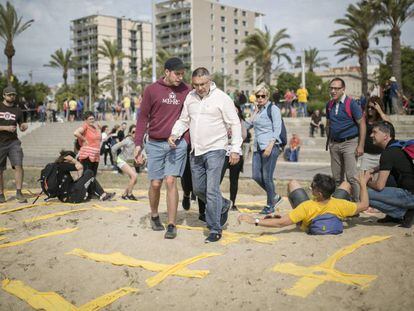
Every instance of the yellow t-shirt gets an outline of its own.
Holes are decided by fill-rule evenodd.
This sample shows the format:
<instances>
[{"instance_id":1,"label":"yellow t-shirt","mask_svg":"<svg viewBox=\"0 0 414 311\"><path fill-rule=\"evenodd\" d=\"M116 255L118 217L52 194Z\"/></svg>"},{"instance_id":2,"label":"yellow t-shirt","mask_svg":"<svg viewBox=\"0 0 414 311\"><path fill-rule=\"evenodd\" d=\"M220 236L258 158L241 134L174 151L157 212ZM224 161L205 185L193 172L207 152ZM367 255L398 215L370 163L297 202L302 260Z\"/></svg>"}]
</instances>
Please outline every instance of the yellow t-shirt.
<instances>
[{"instance_id":1,"label":"yellow t-shirt","mask_svg":"<svg viewBox=\"0 0 414 311\"><path fill-rule=\"evenodd\" d=\"M77 106L77 102L74 100L70 100L69 103L69 110L74 111L76 111Z\"/></svg>"},{"instance_id":2,"label":"yellow t-shirt","mask_svg":"<svg viewBox=\"0 0 414 311\"><path fill-rule=\"evenodd\" d=\"M123 102L124 108L129 109L131 105L131 102L129 97L125 97L123 100Z\"/></svg>"},{"instance_id":3,"label":"yellow t-shirt","mask_svg":"<svg viewBox=\"0 0 414 311\"><path fill-rule=\"evenodd\" d=\"M356 213L357 207L356 203L345 200L335 198L331 198L328 202L324 204L320 202L309 200L302 203L294 209L288 214L289 217L293 223L297 223L302 221L301 229L306 231L312 220L316 217L323 214L329 213L334 215L341 219L352 216Z\"/></svg>"},{"instance_id":4,"label":"yellow t-shirt","mask_svg":"<svg viewBox=\"0 0 414 311\"><path fill-rule=\"evenodd\" d=\"M305 102L307 102L308 92L306 88L302 88L298 89L296 93L298 101L299 102L307 103Z\"/></svg>"}]
</instances>

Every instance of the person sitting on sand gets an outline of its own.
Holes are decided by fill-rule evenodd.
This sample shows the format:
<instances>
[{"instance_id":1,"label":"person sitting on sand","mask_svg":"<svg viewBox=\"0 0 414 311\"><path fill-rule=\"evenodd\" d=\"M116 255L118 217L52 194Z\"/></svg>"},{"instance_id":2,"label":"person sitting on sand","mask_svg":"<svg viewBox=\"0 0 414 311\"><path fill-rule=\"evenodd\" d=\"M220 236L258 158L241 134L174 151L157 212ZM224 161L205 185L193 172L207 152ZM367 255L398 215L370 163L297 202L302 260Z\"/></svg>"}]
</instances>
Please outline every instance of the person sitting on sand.
<instances>
[{"instance_id":1,"label":"person sitting on sand","mask_svg":"<svg viewBox=\"0 0 414 311\"><path fill-rule=\"evenodd\" d=\"M239 222L244 222L258 226L271 227L283 227L295 224L301 224L302 230L306 231L315 219L321 215L330 214L335 216L340 219L353 216L367 209L369 205L369 199L366 185L370 177L369 173L361 172L358 180L361 187L359 202L350 202L350 197L351 185L347 182L343 182L335 191L335 180L330 176L323 174L315 174L310 188L314 199L310 199L305 191L296 180L290 181L288 185L288 197L293 210L287 214L282 216L278 215L261 218L256 218L249 215L243 214L238 217Z\"/></svg>"}]
</instances>

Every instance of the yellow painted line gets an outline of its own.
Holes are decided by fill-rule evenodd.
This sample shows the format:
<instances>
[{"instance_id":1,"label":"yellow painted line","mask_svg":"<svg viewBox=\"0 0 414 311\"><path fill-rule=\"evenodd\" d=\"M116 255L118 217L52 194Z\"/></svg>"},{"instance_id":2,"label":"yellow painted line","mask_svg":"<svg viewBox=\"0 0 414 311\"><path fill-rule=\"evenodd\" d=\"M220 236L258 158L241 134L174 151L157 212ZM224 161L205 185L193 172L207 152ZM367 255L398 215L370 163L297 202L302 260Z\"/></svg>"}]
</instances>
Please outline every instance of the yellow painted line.
<instances>
[{"instance_id":1,"label":"yellow painted line","mask_svg":"<svg viewBox=\"0 0 414 311\"><path fill-rule=\"evenodd\" d=\"M7 239L7 237L5 236L0 236L0 241Z\"/></svg>"},{"instance_id":2,"label":"yellow painted line","mask_svg":"<svg viewBox=\"0 0 414 311\"><path fill-rule=\"evenodd\" d=\"M266 234L255 234L243 232L236 232L222 231L222 238L219 242L223 245L239 242L242 238L246 239L260 243L267 244L272 244L280 239L279 238ZM194 227L181 225L177 225L177 228L196 231L208 231L207 229L200 227Z\"/></svg>"},{"instance_id":3,"label":"yellow painted line","mask_svg":"<svg viewBox=\"0 0 414 311\"><path fill-rule=\"evenodd\" d=\"M246 208L239 208L238 206L237 210L241 213L253 213L257 214L261 212L261 210L255 209L254 210Z\"/></svg>"},{"instance_id":4,"label":"yellow painted line","mask_svg":"<svg viewBox=\"0 0 414 311\"><path fill-rule=\"evenodd\" d=\"M0 233L6 232L14 230L15 229L11 228L0 227Z\"/></svg>"},{"instance_id":5,"label":"yellow painted line","mask_svg":"<svg viewBox=\"0 0 414 311\"><path fill-rule=\"evenodd\" d=\"M27 205L21 206L14 208L8 210L0 211L0 214L5 214L13 212L18 211L25 209L34 208L34 207L50 205L53 203L49 202L41 202L43 203L39 203Z\"/></svg>"},{"instance_id":6,"label":"yellow painted line","mask_svg":"<svg viewBox=\"0 0 414 311\"><path fill-rule=\"evenodd\" d=\"M47 214L45 215L34 217L27 219L24 220L25 223L29 223L37 221L49 219L55 217L63 216L66 215L83 211L91 210L91 208L80 208L82 209L77 209L66 211L59 212Z\"/></svg>"},{"instance_id":7,"label":"yellow painted line","mask_svg":"<svg viewBox=\"0 0 414 311\"><path fill-rule=\"evenodd\" d=\"M254 207L264 207L266 205L266 201L255 201L251 202L237 202L237 206L241 206Z\"/></svg>"},{"instance_id":8,"label":"yellow painted line","mask_svg":"<svg viewBox=\"0 0 414 311\"><path fill-rule=\"evenodd\" d=\"M124 206L109 207L105 207L97 204L93 204L92 207L97 210L110 212L117 213L127 210L129 210L130 209Z\"/></svg>"},{"instance_id":9,"label":"yellow painted line","mask_svg":"<svg viewBox=\"0 0 414 311\"><path fill-rule=\"evenodd\" d=\"M18 241L1 244L0 245L0 249L2 248L6 248L24 244L36 240L44 238L53 236L60 235L73 232L77 230L79 228L67 228L67 229L55 231L39 235L31 237L21 240Z\"/></svg>"},{"instance_id":10,"label":"yellow painted line","mask_svg":"<svg viewBox=\"0 0 414 311\"><path fill-rule=\"evenodd\" d=\"M127 256L119 252L107 254L88 252L81 249L77 248L65 254L77 256L81 258L92 260L98 262L108 263L119 266L139 267L149 271L156 272L160 272L166 269L172 265L170 265L157 263L149 261L142 260ZM174 272L173 275L182 277L193 278L203 278L210 272L207 270L191 270L185 267L179 270Z\"/></svg>"},{"instance_id":11,"label":"yellow painted line","mask_svg":"<svg viewBox=\"0 0 414 311\"><path fill-rule=\"evenodd\" d=\"M347 274L339 271L334 268L337 261L353 252L362 246L383 241L390 238L392 236L371 236L360 240L355 243L340 249L321 263L321 264L307 267L299 266L293 263L284 263L275 265L271 271L289 274L301 277L292 288L285 290L287 294L305 298L314 291L317 287L325 282L334 282L357 286L364 288L368 287L372 281L376 279L377 275L353 274Z\"/></svg>"},{"instance_id":12,"label":"yellow painted line","mask_svg":"<svg viewBox=\"0 0 414 311\"><path fill-rule=\"evenodd\" d=\"M41 292L34 289L29 286L25 285L22 281L6 279L2 281L2 289L24 301L37 310L54 311L58 310L61 311L96 311L105 307L124 296L131 293L138 292L138 289L129 287L124 287L97 298L85 304L78 308L66 300L61 296L54 292Z\"/></svg>"}]
</instances>

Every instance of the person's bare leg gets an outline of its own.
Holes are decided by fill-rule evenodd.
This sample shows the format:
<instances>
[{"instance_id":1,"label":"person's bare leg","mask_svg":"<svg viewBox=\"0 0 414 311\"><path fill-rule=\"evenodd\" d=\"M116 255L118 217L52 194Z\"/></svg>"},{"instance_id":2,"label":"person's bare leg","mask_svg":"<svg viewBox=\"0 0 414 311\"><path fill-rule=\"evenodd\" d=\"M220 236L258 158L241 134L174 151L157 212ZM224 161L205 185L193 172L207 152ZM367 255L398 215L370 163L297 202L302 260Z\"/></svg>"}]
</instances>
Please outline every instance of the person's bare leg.
<instances>
[{"instance_id":1,"label":"person's bare leg","mask_svg":"<svg viewBox=\"0 0 414 311\"><path fill-rule=\"evenodd\" d=\"M3 194L4 196L4 190L3 175L3 170L0 170L0 194Z\"/></svg>"},{"instance_id":2,"label":"person's bare leg","mask_svg":"<svg viewBox=\"0 0 414 311\"><path fill-rule=\"evenodd\" d=\"M151 211L151 216L154 217L158 216L158 208L160 196L160 191L162 184L162 180L151 180L150 184L149 193L149 200Z\"/></svg>"},{"instance_id":3,"label":"person's bare leg","mask_svg":"<svg viewBox=\"0 0 414 311\"><path fill-rule=\"evenodd\" d=\"M167 193L167 201L168 223L171 224L175 224L176 222L176 217L178 205L179 197L177 186L177 178L173 176L168 176L164 179L166 179Z\"/></svg>"},{"instance_id":4,"label":"person's bare leg","mask_svg":"<svg viewBox=\"0 0 414 311\"><path fill-rule=\"evenodd\" d=\"M297 189L302 188L301 184L296 180L291 180L288 184L287 191L288 189L288 194L289 194L296 190Z\"/></svg>"},{"instance_id":5,"label":"person's bare leg","mask_svg":"<svg viewBox=\"0 0 414 311\"><path fill-rule=\"evenodd\" d=\"M15 174L16 190L21 190L22 188L23 178L24 172L22 166L15 166Z\"/></svg>"},{"instance_id":6,"label":"person's bare leg","mask_svg":"<svg viewBox=\"0 0 414 311\"><path fill-rule=\"evenodd\" d=\"M342 189L346 191L350 194L351 194L352 187L350 183L346 181L342 182L339 186L338 189Z\"/></svg>"},{"instance_id":7,"label":"person's bare leg","mask_svg":"<svg viewBox=\"0 0 414 311\"><path fill-rule=\"evenodd\" d=\"M125 190L125 194L128 195L132 194L132 191L137 180L137 174L133 168L127 164L124 164L121 169L121 170L129 176L129 181L126 189Z\"/></svg>"}]
</instances>

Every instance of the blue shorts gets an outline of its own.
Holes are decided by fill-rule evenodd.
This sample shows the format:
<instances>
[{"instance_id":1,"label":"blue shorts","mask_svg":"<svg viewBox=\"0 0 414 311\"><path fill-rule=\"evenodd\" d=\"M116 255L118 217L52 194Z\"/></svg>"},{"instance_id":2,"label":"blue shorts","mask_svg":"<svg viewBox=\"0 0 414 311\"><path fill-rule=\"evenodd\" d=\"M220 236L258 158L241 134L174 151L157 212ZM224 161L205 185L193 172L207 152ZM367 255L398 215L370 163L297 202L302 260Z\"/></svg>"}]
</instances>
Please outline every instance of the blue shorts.
<instances>
[{"instance_id":1,"label":"blue shorts","mask_svg":"<svg viewBox=\"0 0 414 311\"><path fill-rule=\"evenodd\" d=\"M171 148L167 141L158 141L150 140L145 144L145 148L147 156L147 160L148 178L151 180L163 180L167 176L182 176L185 168L187 156L187 142L182 138L177 144L177 148Z\"/></svg>"}]
</instances>

